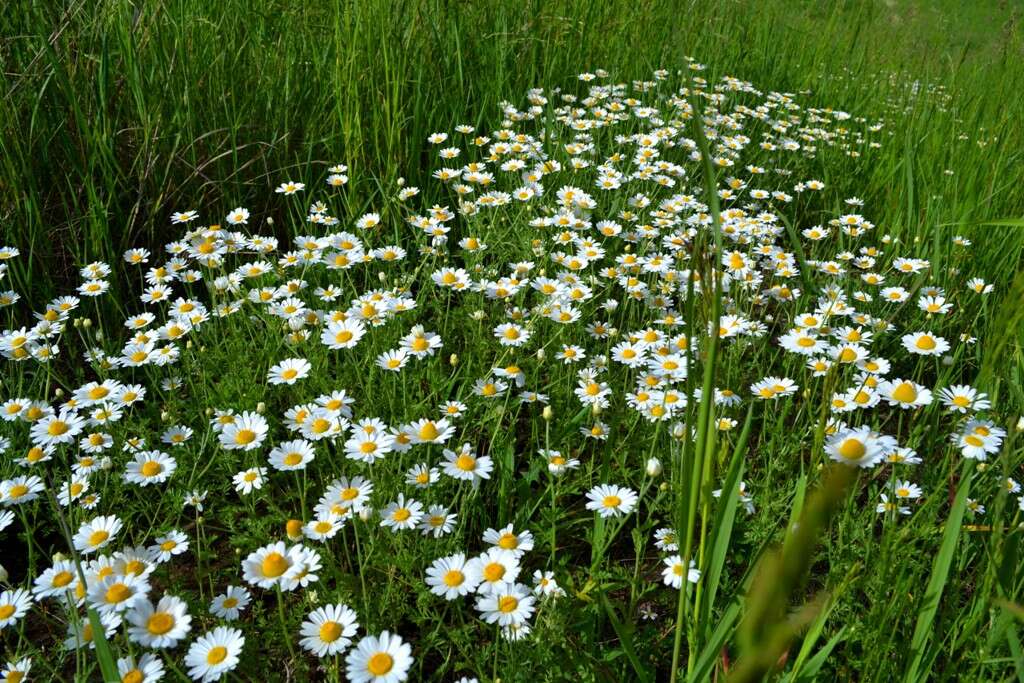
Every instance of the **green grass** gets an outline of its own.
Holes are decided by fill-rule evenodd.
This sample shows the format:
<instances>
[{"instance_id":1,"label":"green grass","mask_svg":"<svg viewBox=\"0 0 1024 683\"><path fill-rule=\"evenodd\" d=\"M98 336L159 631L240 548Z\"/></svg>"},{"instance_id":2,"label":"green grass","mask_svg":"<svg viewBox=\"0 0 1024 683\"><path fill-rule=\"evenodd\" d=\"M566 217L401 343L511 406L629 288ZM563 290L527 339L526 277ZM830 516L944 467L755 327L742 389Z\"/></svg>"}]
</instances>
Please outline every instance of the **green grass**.
<instances>
[{"instance_id":1,"label":"green grass","mask_svg":"<svg viewBox=\"0 0 1024 683\"><path fill-rule=\"evenodd\" d=\"M344 680L344 656L318 660L298 647L299 624L315 606L341 601L357 611L361 636L390 630L413 646L412 679L593 680L1007 680L1024 676L1019 624L1021 511L1004 481L1020 477L1024 450L1014 426L1024 409L1024 97L1024 41L1017 2L644 2L577 0L512 3L430 1L326 3L172 0L133 4L14 0L0 15L0 226L0 245L19 248L0 285L22 299L0 311L4 331L35 324L31 314L80 285L79 268L98 260L112 265L110 295L81 301L51 363L0 361L0 400L24 396L57 405L84 382L112 377L147 385L147 399L111 428L113 466L89 480L102 502L92 511L38 501L19 506L0 543L25 550L2 557L10 586L29 588L84 520L115 513L127 524L114 548L144 545L172 529L184 530L192 547L152 574L153 595L174 594L188 602L192 631L176 648L159 653L171 681L184 676L187 644L223 622L207 612L211 597L243 582L240 563L253 550L284 537L287 519L308 519L325 486L342 474L371 477L377 511L403 493L459 514L455 533L437 540L355 519L327 544L305 540L324 557L319 582L284 594L251 586L253 602L237 624L247 638L241 664L227 680ZM624 403L638 373L613 362L603 378L614 392L611 407L593 413L572 395L578 368L553 358L563 343L581 344L591 360L615 342L588 338L581 325L599 319L626 334L653 325L651 310L599 276L580 323L564 327L533 314L536 292L497 303L478 292L450 293L430 283L430 273L449 264L493 280L527 259L554 277L553 245L525 203L454 219L449 246L421 255L428 238L403 220L436 204L457 209L458 197L430 174L482 157L454 128L465 123L490 136L502 126L544 137L543 150L563 162L570 131L553 117L561 93L587 94L576 74L605 68L609 84L649 80L658 67L670 72L655 92L634 95L667 107L664 95L690 83L689 56L707 67L699 74L713 85L726 74L792 97L802 106L850 112L849 121L823 123L815 154L779 156L755 148L766 127L750 121L751 146L735 169L715 170L719 141L690 117L674 121L703 155L665 148L662 156L687 167L685 184L653 194L658 202L684 186L716 215L720 183L750 162L768 167L764 188L786 189L816 177L827 189L778 204L779 245L800 265L797 302L763 306L750 295L676 284L676 308L696 352L689 375L675 387L690 399L683 429L646 421ZM396 264L369 263L351 270L302 269L307 305L332 311L375 287L409 293L418 306L372 329L354 350L328 351L315 326L308 341L289 339L283 321L255 304L189 332L174 366L111 370L82 358L89 347L120 353L126 316L152 308L138 303L145 271L122 260L126 248L147 247L156 266L185 227L168 225L171 212L197 208L208 226L238 205L251 209L250 232L279 238L284 253L295 236L349 229L374 246L401 245L410 255ZM828 400L852 385L849 368L815 377L774 342L831 282L813 264L868 244L884 249L877 270L912 293L903 307L874 302L863 309L896 325L870 347L902 376L934 389L965 382L988 394L994 407L984 415L1010 433L986 463L966 461L948 439L960 424L937 403L909 412L886 407L845 419L879 429L918 451L924 464L851 471L823 455ZM441 401L458 398L471 406L446 448L468 443L495 462L493 477L478 489L446 479L424 492L404 483L406 470L417 462L440 463L441 446L422 446L369 467L345 459L342 443L317 446L317 458L304 473L269 471L267 485L253 496L236 494L231 479L290 436L281 423L284 410L342 387L356 398L355 415L398 425L434 414ZM527 584L534 570L552 570L567 596L539 603L527 641L509 642L481 620L468 597L448 604L422 582L432 560L457 552L478 555L484 530L511 524L535 536L519 580ZM68 625L94 616L48 600L0 634L6 661L32 656L34 680L101 680L114 659L145 652L120 629L94 651L61 649ZM153 449L172 424L196 430L185 446L171 449L179 468L167 484L142 489L122 482L124 438L142 435ZM215 409L258 410L271 422L271 437L256 451L224 450L207 424ZM38 471L54 494L69 479L73 444L30 471L13 462L31 446L27 424L0 422L12 445L0 462L0 482ZM510 363L523 367L527 388L549 394L553 409L471 396L473 382ZM681 531L681 553L702 569L701 581L685 592L664 587L653 532L669 525ZM445 340L438 354L393 376L373 364L418 322ZM601 482L628 486L643 496L635 514L601 521L584 508L585 492ZM807 241L800 232L851 211L842 200L856 195L876 228L865 237ZM599 221L626 208L624 193L599 194L591 170L545 177L545 207L564 183L600 196ZM933 329L952 343L950 364L908 355L899 342L902 333ZM731 241L706 227L688 249L705 284ZM895 478L908 478L925 490L908 517L874 512ZM534 335L522 352L497 345L492 328L514 316L520 306ZM765 336L722 340L706 332L731 313L765 321ZM308 359L314 372L295 386L267 386L267 368L289 356ZM801 390L777 402L752 401L748 385L770 374L794 378ZM503 123L505 103L524 108L529 88L542 88L550 101L534 121ZM955 308L948 316L928 316L913 303L925 285L943 287ZM581 459L580 471L553 478L536 452L547 447ZM232 298L209 287L215 271L174 292L216 306ZM908 279L884 268L897 255L929 260L924 276ZM744 404L725 409L692 398L717 386L738 392ZM334 229L306 224L306 207L322 199L341 223ZM637 121L593 134L601 164L617 133L642 130ZM426 137L444 130L463 152L443 163ZM610 256L650 252L658 242L606 240ZM327 166L348 165L345 189L327 191ZM585 440L579 433L601 418L611 430L608 442ZM352 226L371 210L382 215L382 227L366 235ZM344 292L335 303L317 302L312 290L332 283ZM481 255L460 251L457 241L472 235L490 245ZM296 275L277 269L244 286L276 284ZM202 514L183 503L193 488L208 491ZM287 179L307 183L295 198L271 191ZM744 481L757 512L745 514L734 483ZM965 291L971 276L994 285L991 295ZM399 185L421 187L421 196L399 202ZM649 477L643 464L656 455L665 472ZM499 172L498 190L513 191L519 180ZM623 302L611 312L597 305L610 296ZM732 430L715 429L722 416L738 421ZM969 511L968 496L987 507L985 514ZM844 278L846 294L867 286ZM251 259L229 255L229 269ZM753 107L764 97L736 96ZM709 100L689 98L702 113ZM181 386L160 387L173 374Z\"/></svg>"}]
</instances>

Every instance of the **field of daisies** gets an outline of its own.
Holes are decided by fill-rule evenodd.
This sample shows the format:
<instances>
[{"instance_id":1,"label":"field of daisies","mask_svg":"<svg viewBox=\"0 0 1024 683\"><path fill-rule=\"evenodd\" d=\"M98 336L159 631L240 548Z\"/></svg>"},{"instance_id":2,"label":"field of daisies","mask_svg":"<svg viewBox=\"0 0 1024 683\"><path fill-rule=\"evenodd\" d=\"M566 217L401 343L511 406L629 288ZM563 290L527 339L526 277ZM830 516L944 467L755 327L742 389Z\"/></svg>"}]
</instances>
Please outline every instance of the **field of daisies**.
<instances>
[{"instance_id":1,"label":"field of daisies","mask_svg":"<svg viewBox=\"0 0 1024 683\"><path fill-rule=\"evenodd\" d=\"M659 68L607 70L585 63L503 96L473 115L368 132L414 150L385 174L354 163L345 150L264 172L240 163L245 192L154 197L153 226L147 233L102 232L26 232L4 217L0 257L0 676L5 681L353 681L612 681L1017 680L1024 674L1020 542L1024 521L1021 327L1024 320L1020 184L999 169L1021 168L1010 121L979 126L953 88L890 70L873 78L888 96L872 101L848 73L821 74L837 97L749 78L720 52L721 63L678 54L660 58ZM40 256L72 234L68 254L111 253L52 273ZM949 126L941 160L921 125ZM969 192L976 198L948 209L958 220L935 220L939 208Z\"/></svg>"}]
</instances>

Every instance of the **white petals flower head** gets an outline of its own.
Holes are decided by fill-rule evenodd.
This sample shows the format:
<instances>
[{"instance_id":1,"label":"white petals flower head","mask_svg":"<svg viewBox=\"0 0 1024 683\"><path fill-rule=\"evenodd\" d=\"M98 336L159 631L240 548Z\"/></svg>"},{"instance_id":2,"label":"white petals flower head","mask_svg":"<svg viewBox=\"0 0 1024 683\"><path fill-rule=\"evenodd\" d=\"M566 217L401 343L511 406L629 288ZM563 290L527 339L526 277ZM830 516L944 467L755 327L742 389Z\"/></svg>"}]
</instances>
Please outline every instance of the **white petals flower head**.
<instances>
[{"instance_id":1,"label":"white petals flower head","mask_svg":"<svg viewBox=\"0 0 1024 683\"><path fill-rule=\"evenodd\" d=\"M81 525L74 537L73 542L76 549L83 554L90 554L110 544L114 539L123 526L120 519L113 515L97 517Z\"/></svg>"},{"instance_id":2,"label":"white petals flower head","mask_svg":"<svg viewBox=\"0 0 1024 683\"><path fill-rule=\"evenodd\" d=\"M902 338L902 342L906 350L912 354L932 356L940 356L950 349L949 343L941 337L938 337L929 331L906 334Z\"/></svg>"},{"instance_id":3,"label":"white petals flower head","mask_svg":"<svg viewBox=\"0 0 1024 683\"><path fill-rule=\"evenodd\" d=\"M234 419L230 424L224 425L218 437L221 446L227 450L238 450L249 451L260 447L266 437L269 428L266 419L258 413L252 412L243 412Z\"/></svg>"},{"instance_id":4,"label":"white petals flower head","mask_svg":"<svg viewBox=\"0 0 1024 683\"><path fill-rule=\"evenodd\" d=\"M662 572L663 582L670 587L678 589L682 586L684 575L689 583L698 583L700 576L700 572L696 567L695 561L691 558L688 569L684 564L680 555L672 555L664 560L665 567Z\"/></svg>"},{"instance_id":5,"label":"white petals flower head","mask_svg":"<svg viewBox=\"0 0 1024 683\"><path fill-rule=\"evenodd\" d=\"M509 584L490 593L482 595L477 599L476 608L481 614L485 622L502 626L519 625L527 621L535 610L536 598L528 587L521 584Z\"/></svg>"},{"instance_id":6,"label":"white petals flower head","mask_svg":"<svg viewBox=\"0 0 1024 683\"><path fill-rule=\"evenodd\" d=\"M32 597L28 590L20 588L12 590L6 590L0 593L0 631L17 623L28 611L32 604Z\"/></svg>"},{"instance_id":7,"label":"white petals flower head","mask_svg":"<svg viewBox=\"0 0 1024 683\"><path fill-rule=\"evenodd\" d=\"M352 683L397 683L407 680L409 670L414 662L411 646L403 641L399 635L384 631L378 636L366 636L350 651L345 660L347 676Z\"/></svg>"},{"instance_id":8,"label":"white petals flower head","mask_svg":"<svg viewBox=\"0 0 1024 683\"><path fill-rule=\"evenodd\" d=\"M872 467L882 460L885 454L882 444L869 427L861 427L855 429L842 431L831 437L825 444L825 449L831 459L852 466L864 468Z\"/></svg>"},{"instance_id":9,"label":"white petals flower head","mask_svg":"<svg viewBox=\"0 0 1024 683\"><path fill-rule=\"evenodd\" d=\"M306 359L299 358L286 359L271 367L268 373L268 381L271 385L294 384L299 380L308 376L311 369L311 365Z\"/></svg>"},{"instance_id":10,"label":"white petals flower head","mask_svg":"<svg viewBox=\"0 0 1024 683\"><path fill-rule=\"evenodd\" d=\"M188 668L189 677L201 683L212 683L237 666L239 662L239 656L246 640L239 629L221 626L202 636L192 643L185 658L185 664Z\"/></svg>"},{"instance_id":11,"label":"white petals flower head","mask_svg":"<svg viewBox=\"0 0 1024 683\"><path fill-rule=\"evenodd\" d=\"M479 559L467 560L465 554L458 553L453 555L437 559L426 569L426 583L431 592L450 601L468 594L475 592L480 580L480 573L478 567Z\"/></svg>"},{"instance_id":12,"label":"white petals flower head","mask_svg":"<svg viewBox=\"0 0 1024 683\"><path fill-rule=\"evenodd\" d=\"M160 648L174 647L189 633L191 618L188 614L186 603L177 597L166 595L154 606L148 599L140 600L127 615L129 639L145 647Z\"/></svg>"},{"instance_id":13,"label":"white petals flower head","mask_svg":"<svg viewBox=\"0 0 1024 683\"><path fill-rule=\"evenodd\" d=\"M630 489L612 484L600 484L590 490L587 494L587 500L586 509L594 511L602 517L616 517L629 514L634 508L638 499L637 493Z\"/></svg>"},{"instance_id":14,"label":"white petals flower head","mask_svg":"<svg viewBox=\"0 0 1024 683\"><path fill-rule=\"evenodd\" d=\"M351 643L358 629L357 614L347 606L342 604L331 604L316 609L310 613L300 628L300 646L320 658L335 655L345 650Z\"/></svg>"}]
</instances>

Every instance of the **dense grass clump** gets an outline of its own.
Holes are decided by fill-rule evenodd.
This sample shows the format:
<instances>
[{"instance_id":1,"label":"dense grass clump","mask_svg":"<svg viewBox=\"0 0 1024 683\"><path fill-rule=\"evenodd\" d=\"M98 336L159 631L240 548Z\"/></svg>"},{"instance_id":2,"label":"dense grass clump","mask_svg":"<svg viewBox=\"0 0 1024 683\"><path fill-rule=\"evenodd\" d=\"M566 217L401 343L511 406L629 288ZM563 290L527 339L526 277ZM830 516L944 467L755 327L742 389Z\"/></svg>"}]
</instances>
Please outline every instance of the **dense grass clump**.
<instances>
[{"instance_id":1,"label":"dense grass clump","mask_svg":"<svg viewBox=\"0 0 1024 683\"><path fill-rule=\"evenodd\" d=\"M1024 310L1022 144L1020 84L1024 72L1015 14L968 4L536 2L266 3L173 1L153 4L15 3L4 13L1 196L0 529L4 544L0 628L7 680L787 680L1001 680L1024 673L1019 632Z\"/></svg>"}]
</instances>

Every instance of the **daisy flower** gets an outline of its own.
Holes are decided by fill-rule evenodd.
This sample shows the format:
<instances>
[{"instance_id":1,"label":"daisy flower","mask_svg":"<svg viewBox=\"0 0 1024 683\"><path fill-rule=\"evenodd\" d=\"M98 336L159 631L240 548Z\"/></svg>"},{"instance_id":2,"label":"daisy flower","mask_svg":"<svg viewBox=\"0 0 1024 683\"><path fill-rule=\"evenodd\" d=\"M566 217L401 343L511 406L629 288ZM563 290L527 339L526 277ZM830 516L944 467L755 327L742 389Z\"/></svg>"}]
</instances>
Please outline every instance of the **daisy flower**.
<instances>
[{"instance_id":1,"label":"daisy flower","mask_svg":"<svg viewBox=\"0 0 1024 683\"><path fill-rule=\"evenodd\" d=\"M167 562L174 556L179 555L187 551L189 547L189 543L188 536L179 530L173 530L167 534L159 536L155 539L155 543L148 548L156 562Z\"/></svg>"},{"instance_id":2,"label":"daisy flower","mask_svg":"<svg viewBox=\"0 0 1024 683\"><path fill-rule=\"evenodd\" d=\"M951 348L949 344L943 337L938 337L929 331L927 332L918 332L905 335L901 338L904 347L908 352L918 355L940 356Z\"/></svg>"},{"instance_id":3,"label":"daisy flower","mask_svg":"<svg viewBox=\"0 0 1024 683\"><path fill-rule=\"evenodd\" d=\"M455 479L465 481L471 481L478 484L480 480L489 479L493 468L493 460L488 456L476 456L472 451L470 444L466 443L461 446L458 452L447 449L443 450L444 461L442 468L443 473Z\"/></svg>"},{"instance_id":4,"label":"daisy flower","mask_svg":"<svg viewBox=\"0 0 1024 683\"><path fill-rule=\"evenodd\" d=\"M825 443L825 450L831 459L848 465L865 468L875 466L884 456L884 451L880 442L872 433L869 427L861 427L856 429L844 430L834 435Z\"/></svg>"},{"instance_id":5,"label":"daisy flower","mask_svg":"<svg viewBox=\"0 0 1024 683\"><path fill-rule=\"evenodd\" d=\"M176 470L177 464L174 458L165 453L153 450L155 451L143 451L135 454L133 460L128 462L123 478L129 483L145 487L152 484L159 484L165 482Z\"/></svg>"},{"instance_id":6,"label":"daisy flower","mask_svg":"<svg viewBox=\"0 0 1024 683\"><path fill-rule=\"evenodd\" d=\"M677 589L681 588L684 575L689 583L697 583L700 577L700 572L696 567L696 562L691 558L688 570L684 565L681 556L677 555L672 555L664 560L665 567L662 572L663 582L667 585Z\"/></svg>"},{"instance_id":7,"label":"daisy flower","mask_svg":"<svg viewBox=\"0 0 1024 683\"><path fill-rule=\"evenodd\" d=\"M431 534L437 539L452 532L457 519L457 514L451 513L445 506L434 504L429 507L426 514L421 521L418 528L424 536Z\"/></svg>"},{"instance_id":8,"label":"daisy flower","mask_svg":"<svg viewBox=\"0 0 1024 683\"><path fill-rule=\"evenodd\" d=\"M315 455L314 447L310 442L303 439L297 439L281 443L271 451L268 457L270 465L275 469L281 471L292 471L305 469L306 465L314 459Z\"/></svg>"},{"instance_id":9,"label":"daisy flower","mask_svg":"<svg viewBox=\"0 0 1024 683\"><path fill-rule=\"evenodd\" d=\"M237 666L245 640L240 630L228 627L217 627L212 632L205 634L192 643L185 657L185 664L189 669L188 673L191 678L202 683L212 683Z\"/></svg>"},{"instance_id":10,"label":"daisy flower","mask_svg":"<svg viewBox=\"0 0 1024 683\"><path fill-rule=\"evenodd\" d=\"M121 521L115 516L100 516L82 524L73 538L73 542L76 549L83 554L89 554L105 547L111 543L123 526Z\"/></svg>"},{"instance_id":11,"label":"daisy flower","mask_svg":"<svg viewBox=\"0 0 1024 683\"><path fill-rule=\"evenodd\" d=\"M129 640L148 648L173 648L186 637L190 629L191 619L187 612L187 605L182 599L165 594L155 606L147 599L140 600L127 615Z\"/></svg>"},{"instance_id":12,"label":"daisy flower","mask_svg":"<svg viewBox=\"0 0 1024 683\"><path fill-rule=\"evenodd\" d=\"M398 500L387 505L381 512L381 526L390 528L392 532L396 533L401 530L414 529L423 516L423 505L414 499L405 499L404 494L399 493Z\"/></svg>"},{"instance_id":13,"label":"daisy flower","mask_svg":"<svg viewBox=\"0 0 1024 683\"><path fill-rule=\"evenodd\" d=\"M266 475L266 468L262 467L256 467L234 474L233 481L236 491L243 494L249 494L256 490L261 489L264 483Z\"/></svg>"},{"instance_id":14,"label":"daisy flower","mask_svg":"<svg viewBox=\"0 0 1024 683\"><path fill-rule=\"evenodd\" d=\"M224 425L219 435L219 441L222 447L228 450L243 450L247 451L257 449L266 437L268 430L267 420L256 412L244 412L234 418L231 423Z\"/></svg>"},{"instance_id":15,"label":"daisy flower","mask_svg":"<svg viewBox=\"0 0 1024 683\"><path fill-rule=\"evenodd\" d=\"M526 530L516 534L511 523L499 531L489 527L484 533L483 541L492 545L511 552L517 557L521 557L527 552L534 548L534 539L532 533Z\"/></svg>"},{"instance_id":16,"label":"daisy flower","mask_svg":"<svg viewBox=\"0 0 1024 683\"><path fill-rule=\"evenodd\" d=\"M346 658L346 672L351 683L396 683L407 680L408 672L413 662L411 645L403 642L400 636L384 631L378 636L365 636L349 653Z\"/></svg>"},{"instance_id":17,"label":"daisy flower","mask_svg":"<svg viewBox=\"0 0 1024 683\"><path fill-rule=\"evenodd\" d=\"M0 630L16 624L27 612L31 606L32 602L31 594L27 590L20 588L10 590L6 590L0 593Z\"/></svg>"},{"instance_id":18,"label":"daisy flower","mask_svg":"<svg viewBox=\"0 0 1024 683\"><path fill-rule=\"evenodd\" d=\"M286 359L270 368L267 380L271 385L294 384L299 380L308 376L311 368L310 364L306 359L299 358Z\"/></svg>"},{"instance_id":19,"label":"daisy flower","mask_svg":"<svg viewBox=\"0 0 1024 683\"><path fill-rule=\"evenodd\" d=\"M349 646L358 629L357 614L347 606L342 604L331 604L316 609L310 613L300 627L300 644L302 648L321 658L338 654Z\"/></svg>"},{"instance_id":20,"label":"daisy flower","mask_svg":"<svg viewBox=\"0 0 1024 683\"><path fill-rule=\"evenodd\" d=\"M522 624L528 620L535 610L536 598L527 586L520 584L511 584L478 598L475 606L486 623L506 626Z\"/></svg>"},{"instance_id":21,"label":"daisy flower","mask_svg":"<svg viewBox=\"0 0 1024 683\"><path fill-rule=\"evenodd\" d=\"M601 517L615 517L630 514L637 502L638 496L633 490L612 484L601 484L591 489L587 494L587 500L586 509L597 512Z\"/></svg>"},{"instance_id":22,"label":"daisy flower","mask_svg":"<svg viewBox=\"0 0 1024 683\"><path fill-rule=\"evenodd\" d=\"M152 653L148 653L141 656L137 662L132 656L117 659L117 669L121 682L136 683L156 683L164 678L165 672L163 661L156 655Z\"/></svg>"},{"instance_id":23,"label":"daisy flower","mask_svg":"<svg viewBox=\"0 0 1024 683\"><path fill-rule=\"evenodd\" d=\"M426 583L432 593L450 601L476 591L479 582L478 578L479 572L474 565L480 561L476 559L467 561L465 554L459 553L435 560L426 571Z\"/></svg>"},{"instance_id":24,"label":"daisy flower","mask_svg":"<svg viewBox=\"0 0 1024 683\"><path fill-rule=\"evenodd\" d=\"M245 587L229 586L224 593L215 597L210 605L209 612L219 618L229 620L236 620L248 605L251 599L251 595Z\"/></svg>"}]
</instances>

